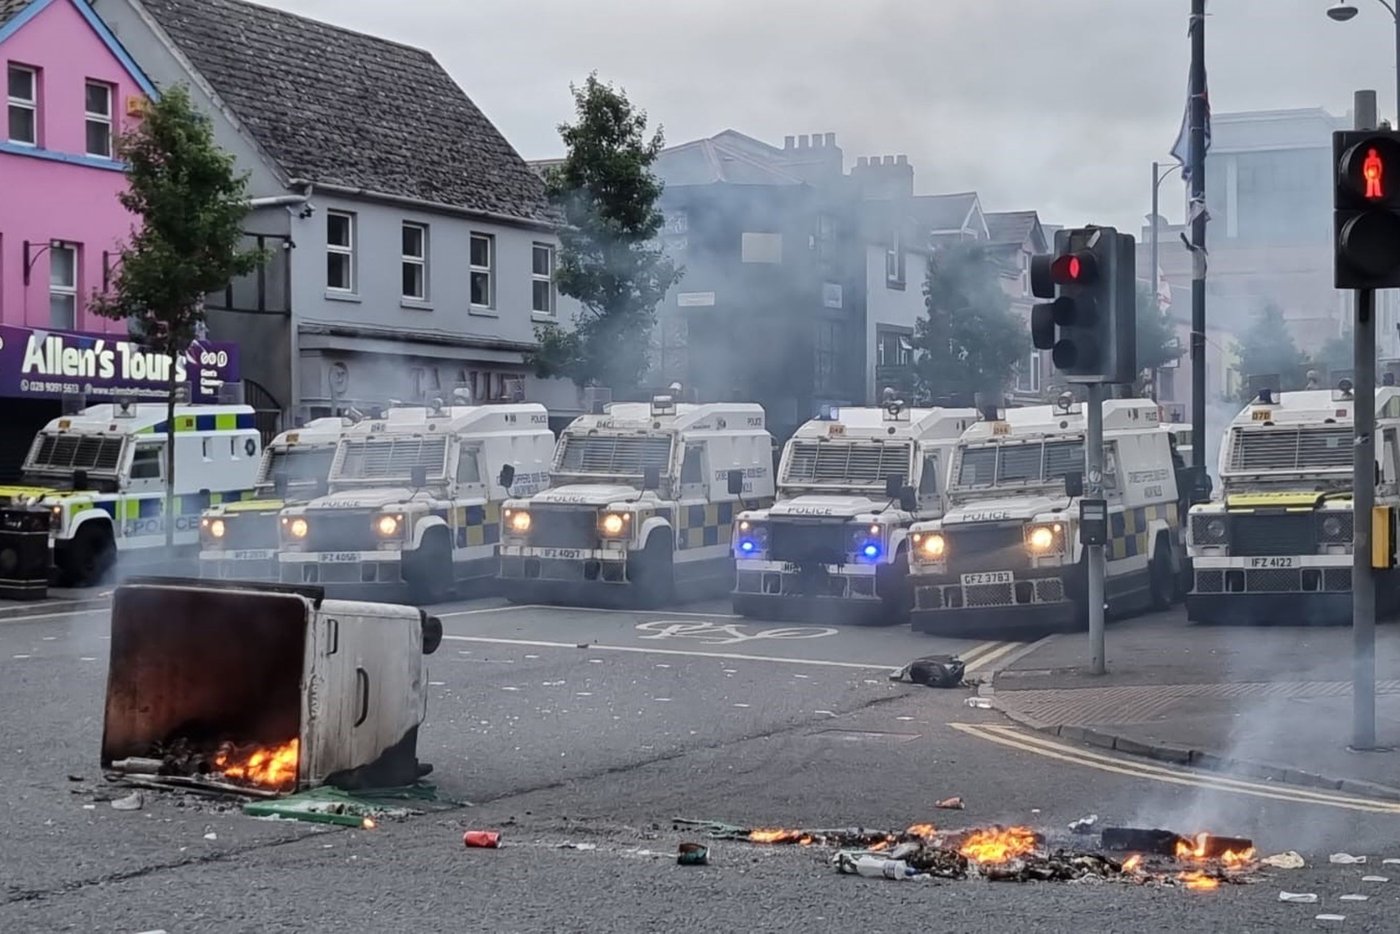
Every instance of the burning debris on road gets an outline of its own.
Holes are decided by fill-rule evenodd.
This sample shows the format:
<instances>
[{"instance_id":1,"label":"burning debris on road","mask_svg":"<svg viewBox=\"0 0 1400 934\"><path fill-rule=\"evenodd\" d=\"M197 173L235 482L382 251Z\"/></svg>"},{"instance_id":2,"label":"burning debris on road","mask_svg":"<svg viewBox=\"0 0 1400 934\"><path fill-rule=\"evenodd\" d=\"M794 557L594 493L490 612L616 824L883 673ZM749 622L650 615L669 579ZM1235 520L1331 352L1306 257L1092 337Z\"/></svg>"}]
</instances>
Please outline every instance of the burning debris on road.
<instances>
[{"instance_id":1,"label":"burning debris on road","mask_svg":"<svg viewBox=\"0 0 1400 934\"><path fill-rule=\"evenodd\" d=\"M940 831L931 823L914 824L902 831L874 831L860 827L840 829L750 828L722 823L676 819L677 827L707 829L712 837L764 845L820 846L838 849L831 861L841 873L893 879L966 879L977 876L995 882L1055 882L1118 881L1133 884L1179 885L1194 891L1211 891L1225 884L1243 884L1256 880L1252 872L1257 868L1253 843L1248 839L1199 833L1190 838L1170 831L1107 827L1101 836L1102 853L1071 846L1052 846L1044 834L1025 826L993 826Z\"/></svg>"}]
</instances>

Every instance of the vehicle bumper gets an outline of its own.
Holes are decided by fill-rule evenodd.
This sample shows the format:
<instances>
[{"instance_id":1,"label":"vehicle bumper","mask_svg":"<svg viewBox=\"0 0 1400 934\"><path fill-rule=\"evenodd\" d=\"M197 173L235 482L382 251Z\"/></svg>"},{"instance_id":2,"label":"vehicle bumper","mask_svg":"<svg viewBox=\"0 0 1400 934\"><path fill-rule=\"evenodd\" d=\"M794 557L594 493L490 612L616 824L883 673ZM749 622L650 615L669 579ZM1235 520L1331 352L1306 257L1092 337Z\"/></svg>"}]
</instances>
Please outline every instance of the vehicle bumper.
<instances>
[{"instance_id":1,"label":"vehicle bumper","mask_svg":"<svg viewBox=\"0 0 1400 934\"><path fill-rule=\"evenodd\" d=\"M568 557L547 556L545 552L554 550L524 548L517 546L501 546L498 576L501 593L511 600L552 602L561 601L589 603L630 593L634 588L628 575L629 553L621 550L573 549L574 554Z\"/></svg>"},{"instance_id":2,"label":"vehicle bumper","mask_svg":"<svg viewBox=\"0 0 1400 934\"><path fill-rule=\"evenodd\" d=\"M818 573L805 575L780 562L740 562L736 570L736 582L732 597L735 609L742 614L760 617L781 618L797 615L827 620L860 619L878 615L886 609L876 565L823 565Z\"/></svg>"},{"instance_id":3,"label":"vehicle bumper","mask_svg":"<svg viewBox=\"0 0 1400 934\"><path fill-rule=\"evenodd\" d=\"M1186 600L1189 620L1198 622L1303 624L1310 623L1345 622L1351 619L1351 555L1309 557L1309 563L1293 568L1249 568L1250 558L1196 559L1193 570L1193 586ZM1378 587L1379 602L1391 603Z\"/></svg>"},{"instance_id":4,"label":"vehicle bumper","mask_svg":"<svg viewBox=\"0 0 1400 934\"><path fill-rule=\"evenodd\" d=\"M246 552L236 556L230 553L202 551L199 556L199 577L206 579L275 582L282 580L277 552L274 548L256 553Z\"/></svg>"},{"instance_id":5,"label":"vehicle bumper","mask_svg":"<svg viewBox=\"0 0 1400 934\"><path fill-rule=\"evenodd\" d=\"M1273 624L1294 626L1312 624L1346 624L1352 620L1352 596L1350 591L1340 592L1238 593L1188 594L1186 598L1187 618L1191 622L1237 624Z\"/></svg>"},{"instance_id":6,"label":"vehicle bumper","mask_svg":"<svg viewBox=\"0 0 1400 934\"><path fill-rule=\"evenodd\" d=\"M914 599L910 623L917 632L936 632L952 629L1021 628L1042 628L1075 623L1079 614L1079 583L1073 566L1035 572L1014 572L1010 582L983 584L963 584L959 577L915 575L910 578Z\"/></svg>"},{"instance_id":7,"label":"vehicle bumper","mask_svg":"<svg viewBox=\"0 0 1400 934\"><path fill-rule=\"evenodd\" d=\"M317 585L338 596L373 596L380 599L405 590L408 585L402 576L404 552L386 550L351 553L282 552L279 556L279 575L282 583Z\"/></svg>"}]
</instances>

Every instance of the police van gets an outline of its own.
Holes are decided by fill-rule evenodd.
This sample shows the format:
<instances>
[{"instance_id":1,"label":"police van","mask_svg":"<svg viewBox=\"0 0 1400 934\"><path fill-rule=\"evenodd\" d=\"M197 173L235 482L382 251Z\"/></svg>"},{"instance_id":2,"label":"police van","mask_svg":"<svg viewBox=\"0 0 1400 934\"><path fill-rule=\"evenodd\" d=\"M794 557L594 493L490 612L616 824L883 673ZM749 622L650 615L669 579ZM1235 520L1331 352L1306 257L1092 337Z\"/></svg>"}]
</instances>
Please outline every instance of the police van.
<instances>
[{"instance_id":1,"label":"police van","mask_svg":"<svg viewBox=\"0 0 1400 934\"><path fill-rule=\"evenodd\" d=\"M736 585L732 599L734 612L748 616L785 616L797 610L887 622L906 622L909 610L907 529L912 522L942 516L948 467L957 440L977 418L976 409L909 408L891 398L881 407L835 409L801 426L786 445L781 461L777 500L771 509L745 510L735 518Z\"/></svg>"},{"instance_id":2,"label":"police van","mask_svg":"<svg viewBox=\"0 0 1400 934\"><path fill-rule=\"evenodd\" d=\"M1350 620L1351 613L1354 396L1351 384L1343 379L1335 390L1281 392L1266 387L1233 419L1222 440L1219 464L1222 497L1190 509L1189 545L1195 581L1187 598L1188 618L1194 621L1291 624ZM1394 512L1400 501L1400 387L1381 387L1376 390L1377 505ZM1393 569L1382 570L1375 593L1379 613L1394 613L1400 598L1400 574Z\"/></svg>"},{"instance_id":3,"label":"police van","mask_svg":"<svg viewBox=\"0 0 1400 934\"><path fill-rule=\"evenodd\" d=\"M549 489L531 498L515 498L505 504L499 570L505 595L515 600L575 599L586 602L628 597L649 606L662 603L678 591L727 593L732 585L734 565L730 539L734 515L743 509L771 504L774 489L770 438L761 406L741 403L686 404L665 393L646 403L612 403L600 414L581 415L562 433L554 458Z\"/></svg>"},{"instance_id":4,"label":"police van","mask_svg":"<svg viewBox=\"0 0 1400 934\"><path fill-rule=\"evenodd\" d=\"M941 520L914 524L911 530L911 580L914 592L913 628L929 632L967 625L1043 626L1085 621L1086 564L1078 526L1078 500L1082 492L1087 422L1083 405L1065 395L1057 404L986 413L959 441L952 466L948 510ZM1158 407L1148 400L1105 400L1103 494L1108 504L1110 539L1106 549L1106 596L1111 612L1168 605L1175 599L1184 558L1177 476L1167 433L1160 429Z\"/></svg>"},{"instance_id":5,"label":"police van","mask_svg":"<svg viewBox=\"0 0 1400 934\"><path fill-rule=\"evenodd\" d=\"M350 421L339 417L318 418L299 428L278 434L264 451L257 482L249 498L236 502L224 502L206 509L200 518L200 577L256 581L279 581L278 551L279 537L278 513L293 501L325 493L338 440Z\"/></svg>"},{"instance_id":6,"label":"police van","mask_svg":"<svg viewBox=\"0 0 1400 934\"><path fill-rule=\"evenodd\" d=\"M544 484L554 444L545 407L532 403L447 406L436 402L428 406L399 406L347 428L339 440L330 471L329 494L283 509L279 516L279 565L282 583L321 585L337 595L356 593L387 598L400 593L417 602L441 602L461 584L489 581L494 577L501 502L514 493L531 492Z\"/></svg>"},{"instance_id":7,"label":"police van","mask_svg":"<svg viewBox=\"0 0 1400 934\"><path fill-rule=\"evenodd\" d=\"M41 504L51 509L51 539L59 582L74 586L95 585L113 566L120 552L126 563L166 560L164 510L167 442L170 436L165 404L116 403L96 405L51 421L35 438L24 461L21 486L0 487L0 505ZM185 552L198 544L199 515L208 505L240 501L254 486L261 458L261 441L250 405L181 405L175 407L175 546Z\"/></svg>"}]
</instances>

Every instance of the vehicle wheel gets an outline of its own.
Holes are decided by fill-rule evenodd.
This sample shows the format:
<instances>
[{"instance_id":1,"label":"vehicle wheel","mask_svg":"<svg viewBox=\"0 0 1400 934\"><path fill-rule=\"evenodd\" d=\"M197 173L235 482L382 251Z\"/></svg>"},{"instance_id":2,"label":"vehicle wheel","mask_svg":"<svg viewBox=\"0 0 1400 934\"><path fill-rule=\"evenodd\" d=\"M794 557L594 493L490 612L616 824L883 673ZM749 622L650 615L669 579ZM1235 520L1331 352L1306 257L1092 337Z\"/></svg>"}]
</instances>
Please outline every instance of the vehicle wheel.
<instances>
[{"instance_id":1,"label":"vehicle wheel","mask_svg":"<svg viewBox=\"0 0 1400 934\"><path fill-rule=\"evenodd\" d=\"M80 527L68 548L61 569L61 582L70 587L97 586L111 571L116 559L116 550L111 527L104 523L88 523Z\"/></svg>"},{"instance_id":2,"label":"vehicle wheel","mask_svg":"<svg viewBox=\"0 0 1400 934\"><path fill-rule=\"evenodd\" d=\"M416 553L405 561L404 575L409 586L411 597L416 604L434 604L443 602L450 598L455 588L453 572L451 549L445 533L435 529L428 532Z\"/></svg>"},{"instance_id":3,"label":"vehicle wheel","mask_svg":"<svg viewBox=\"0 0 1400 934\"><path fill-rule=\"evenodd\" d=\"M629 564L629 579L633 582L638 603L642 608L653 609L665 605L671 598L674 591L674 573L672 539L669 533L659 531L652 534L643 550L634 554Z\"/></svg>"},{"instance_id":4,"label":"vehicle wheel","mask_svg":"<svg viewBox=\"0 0 1400 934\"><path fill-rule=\"evenodd\" d=\"M881 622L890 625L903 624L909 622L912 603L912 586L909 579L908 550L902 546L893 564L877 570L876 585L881 601Z\"/></svg>"},{"instance_id":5,"label":"vehicle wheel","mask_svg":"<svg viewBox=\"0 0 1400 934\"><path fill-rule=\"evenodd\" d=\"M1177 594L1178 584L1176 576L1172 570L1170 554L1159 538L1155 547L1149 568L1151 601L1152 608L1156 610L1165 610L1171 606Z\"/></svg>"}]
</instances>

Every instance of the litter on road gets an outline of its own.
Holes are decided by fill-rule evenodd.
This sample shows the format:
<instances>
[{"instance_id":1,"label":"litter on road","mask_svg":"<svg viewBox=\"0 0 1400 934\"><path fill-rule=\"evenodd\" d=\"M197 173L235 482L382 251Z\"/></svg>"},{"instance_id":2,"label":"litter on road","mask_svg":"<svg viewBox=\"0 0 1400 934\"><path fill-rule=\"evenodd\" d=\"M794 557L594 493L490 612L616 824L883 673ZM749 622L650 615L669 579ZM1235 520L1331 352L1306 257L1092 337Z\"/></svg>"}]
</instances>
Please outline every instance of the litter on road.
<instances>
[{"instance_id":1,"label":"litter on road","mask_svg":"<svg viewBox=\"0 0 1400 934\"><path fill-rule=\"evenodd\" d=\"M936 809L963 810L965 806L963 800L960 796L954 796L938 801L935 805Z\"/></svg>"},{"instance_id":2,"label":"litter on road","mask_svg":"<svg viewBox=\"0 0 1400 934\"><path fill-rule=\"evenodd\" d=\"M128 795L111 801L110 804L113 809L124 811L134 811L142 809L144 805L144 798L140 791L135 791Z\"/></svg>"},{"instance_id":3,"label":"litter on road","mask_svg":"<svg viewBox=\"0 0 1400 934\"><path fill-rule=\"evenodd\" d=\"M1305 864L1301 855L1294 851L1283 852L1260 860L1260 864L1280 869L1296 869L1303 868Z\"/></svg>"},{"instance_id":4,"label":"litter on road","mask_svg":"<svg viewBox=\"0 0 1400 934\"><path fill-rule=\"evenodd\" d=\"M1315 916L1315 920L1324 921L1345 921L1345 915L1331 914L1320 914Z\"/></svg>"},{"instance_id":5,"label":"litter on road","mask_svg":"<svg viewBox=\"0 0 1400 934\"><path fill-rule=\"evenodd\" d=\"M1371 883L1387 883L1390 878L1376 875L1369 875L1367 876L1363 876L1361 881Z\"/></svg>"},{"instance_id":6,"label":"litter on road","mask_svg":"<svg viewBox=\"0 0 1400 934\"><path fill-rule=\"evenodd\" d=\"M1340 900L1345 901L1366 901L1369 899L1369 895L1360 894L1347 894L1340 896Z\"/></svg>"},{"instance_id":7,"label":"litter on road","mask_svg":"<svg viewBox=\"0 0 1400 934\"><path fill-rule=\"evenodd\" d=\"M1329 858L1329 862L1333 864L1345 865L1358 864L1366 864L1367 858L1365 855L1357 856L1345 853L1334 853Z\"/></svg>"},{"instance_id":8,"label":"litter on road","mask_svg":"<svg viewBox=\"0 0 1400 934\"><path fill-rule=\"evenodd\" d=\"M1281 891L1279 897L1279 901L1283 902L1300 903L1316 903L1319 897L1314 893L1293 893L1285 891Z\"/></svg>"},{"instance_id":9,"label":"litter on road","mask_svg":"<svg viewBox=\"0 0 1400 934\"><path fill-rule=\"evenodd\" d=\"M495 831L489 831L469 830L464 833L463 840L465 846L469 848L500 848L501 833Z\"/></svg>"},{"instance_id":10,"label":"litter on road","mask_svg":"<svg viewBox=\"0 0 1400 934\"><path fill-rule=\"evenodd\" d=\"M677 864L685 866L702 866L708 864L708 849L705 845L689 842L683 842L678 846Z\"/></svg>"},{"instance_id":11,"label":"litter on road","mask_svg":"<svg viewBox=\"0 0 1400 934\"><path fill-rule=\"evenodd\" d=\"M1100 817L1096 814L1092 814L1069 823L1068 827L1071 832L1078 835L1086 835L1093 832L1093 828L1097 823Z\"/></svg>"}]
</instances>

